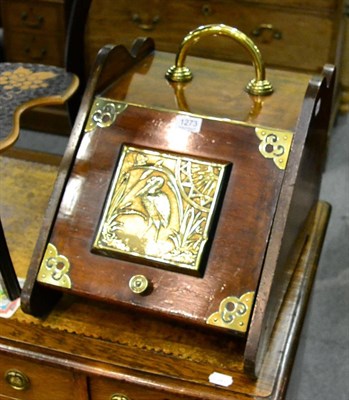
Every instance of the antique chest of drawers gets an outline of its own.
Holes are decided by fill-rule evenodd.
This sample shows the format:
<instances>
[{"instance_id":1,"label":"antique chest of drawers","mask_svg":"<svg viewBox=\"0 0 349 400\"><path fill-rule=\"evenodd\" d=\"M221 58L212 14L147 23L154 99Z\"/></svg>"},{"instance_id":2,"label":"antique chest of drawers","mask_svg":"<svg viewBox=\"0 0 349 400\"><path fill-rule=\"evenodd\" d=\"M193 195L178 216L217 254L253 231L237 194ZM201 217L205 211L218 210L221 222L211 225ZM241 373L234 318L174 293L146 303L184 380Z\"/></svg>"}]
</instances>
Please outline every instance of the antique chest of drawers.
<instances>
[{"instance_id":1,"label":"antique chest of drawers","mask_svg":"<svg viewBox=\"0 0 349 400\"><path fill-rule=\"evenodd\" d=\"M6 61L11 62L24 62L37 63L61 66L64 66L64 50L66 25L64 0L27 1L19 0L12 1L3 0L1 3L1 9L4 28L4 48Z\"/></svg>"},{"instance_id":2,"label":"antique chest of drawers","mask_svg":"<svg viewBox=\"0 0 349 400\"><path fill-rule=\"evenodd\" d=\"M44 64L65 67L65 62L64 58L65 54L66 34L71 5L71 0L42 0L38 1L28 0L1 0L0 7L4 31L3 46L5 61L10 62L20 62ZM58 134L69 134L71 126L65 106L50 106L48 107L38 107L24 114L21 122L23 127L35 131L50 132Z\"/></svg>"},{"instance_id":3,"label":"antique chest of drawers","mask_svg":"<svg viewBox=\"0 0 349 400\"><path fill-rule=\"evenodd\" d=\"M86 57L85 55L86 71L90 71L91 66L98 50L107 43L124 44L129 48L136 37L145 36L154 38L158 50L176 53L181 38L189 31L200 25L221 23L236 27L253 39L261 51L267 66L315 73L319 73L325 63L336 64L339 75L347 77L342 79L343 85L347 87L344 81L349 79L349 70L341 71L344 53L344 0L315 0L304 2L293 0L284 1L268 0L197 0L177 1L139 0L130 2L125 0L92 0L86 25L85 38ZM249 56L238 50L234 43L219 43L215 40L208 38L204 44L200 42L190 50L192 55L246 63ZM347 43L346 52L349 52Z\"/></svg>"}]
</instances>

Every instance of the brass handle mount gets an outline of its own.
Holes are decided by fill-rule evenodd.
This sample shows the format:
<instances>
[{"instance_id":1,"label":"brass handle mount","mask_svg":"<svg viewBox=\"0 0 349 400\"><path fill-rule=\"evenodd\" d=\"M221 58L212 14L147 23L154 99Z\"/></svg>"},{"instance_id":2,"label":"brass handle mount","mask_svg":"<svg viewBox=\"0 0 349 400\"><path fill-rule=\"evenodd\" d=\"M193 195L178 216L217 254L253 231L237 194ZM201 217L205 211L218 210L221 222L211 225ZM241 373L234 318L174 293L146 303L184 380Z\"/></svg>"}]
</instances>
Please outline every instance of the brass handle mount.
<instances>
[{"instance_id":1,"label":"brass handle mount","mask_svg":"<svg viewBox=\"0 0 349 400\"><path fill-rule=\"evenodd\" d=\"M8 370L5 374L5 381L14 389L20 391L26 390L28 389L30 385L30 381L28 377L23 373L19 370L11 369L12 370Z\"/></svg>"},{"instance_id":2,"label":"brass handle mount","mask_svg":"<svg viewBox=\"0 0 349 400\"><path fill-rule=\"evenodd\" d=\"M25 54L33 61L43 61L47 54L47 52L46 48L42 48L38 50L34 49L34 50L30 47L29 46L24 49Z\"/></svg>"},{"instance_id":3,"label":"brass handle mount","mask_svg":"<svg viewBox=\"0 0 349 400\"><path fill-rule=\"evenodd\" d=\"M236 28L221 24L214 24L201 26L190 32L188 34L183 40L176 55L175 65L169 68L165 75L167 79L172 82L188 82L194 77L190 69L184 65L187 54L190 47L203 37L210 36L222 36L234 39L248 51L252 58L255 71L255 78L250 81L246 86L246 91L252 95L263 96L271 94L273 90L272 84L266 79L265 68L262 57L258 48L250 38Z\"/></svg>"},{"instance_id":4,"label":"brass handle mount","mask_svg":"<svg viewBox=\"0 0 349 400\"><path fill-rule=\"evenodd\" d=\"M261 24L256 28L251 31L253 32L251 32L254 37L263 37L264 32L265 33L271 35L271 38L278 40L281 40L282 38L282 32L274 27L272 24Z\"/></svg>"},{"instance_id":5,"label":"brass handle mount","mask_svg":"<svg viewBox=\"0 0 349 400\"><path fill-rule=\"evenodd\" d=\"M147 31L151 31L155 29L157 24L160 20L160 16L158 15L153 16L147 15L143 15L143 16L137 13L132 14L132 21L141 29Z\"/></svg>"},{"instance_id":6,"label":"brass handle mount","mask_svg":"<svg viewBox=\"0 0 349 400\"><path fill-rule=\"evenodd\" d=\"M110 398L110 400L132 400L129 397L123 394L113 394Z\"/></svg>"},{"instance_id":7,"label":"brass handle mount","mask_svg":"<svg viewBox=\"0 0 349 400\"><path fill-rule=\"evenodd\" d=\"M44 17L40 15L33 15L31 19L30 20L30 15L26 12L22 12L21 16L21 20L23 25L28 28L31 28L38 29L42 27L44 23Z\"/></svg>"}]
</instances>

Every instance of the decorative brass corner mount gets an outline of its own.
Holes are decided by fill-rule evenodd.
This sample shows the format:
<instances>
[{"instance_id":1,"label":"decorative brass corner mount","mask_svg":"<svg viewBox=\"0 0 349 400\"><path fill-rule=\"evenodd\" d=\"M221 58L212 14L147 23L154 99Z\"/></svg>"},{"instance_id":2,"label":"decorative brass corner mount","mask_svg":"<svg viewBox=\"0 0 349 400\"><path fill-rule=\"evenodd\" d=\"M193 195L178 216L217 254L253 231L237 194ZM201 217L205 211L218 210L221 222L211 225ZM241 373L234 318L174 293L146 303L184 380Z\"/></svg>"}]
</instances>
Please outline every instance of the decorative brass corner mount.
<instances>
[{"instance_id":1,"label":"decorative brass corner mount","mask_svg":"<svg viewBox=\"0 0 349 400\"><path fill-rule=\"evenodd\" d=\"M261 128L255 128L255 132L257 136L261 141L259 148L260 153L266 158L272 158L275 164L279 169L284 170L286 167L292 143L293 137L293 133L288 131L277 130Z\"/></svg>"},{"instance_id":2,"label":"decorative brass corner mount","mask_svg":"<svg viewBox=\"0 0 349 400\"><path fill-rule=\"evenodd\" d=\"M252 308L255 292L247 292L239 298L234 296L230 296L222 300L219 307L219 311L214 313L209 316L206 322L208 324L244 333L247 329Z\"/></svg>"},{"instance_id":3,"label":"decorative brass corner mount","mask_svg":"<svg viewBox=\"0 0 349 400\"><path fill-rule=\"evenodd\" d=\"M40 268L38 276L37 281L50 284L52 285L70 289L72 286L71 280L69 276L70 264L68 258L63 255L58 254L58 250L53 244L49 243L47 246Z\"/></svg>"},{"instance_id":4,"label":"decorative brass corner mount","mask_svg":"<svg viewBox=\"0 0 349 400\"><path fill-rule=\"evenodd\" d=\"M100 97L96 97L91 109L85 129L85 132L89 132L93 130L97 127L104 128L111 126L115 121L117 116L121 113L127 108L127 104L114 101Z\"/></svg>"}]
</instances>

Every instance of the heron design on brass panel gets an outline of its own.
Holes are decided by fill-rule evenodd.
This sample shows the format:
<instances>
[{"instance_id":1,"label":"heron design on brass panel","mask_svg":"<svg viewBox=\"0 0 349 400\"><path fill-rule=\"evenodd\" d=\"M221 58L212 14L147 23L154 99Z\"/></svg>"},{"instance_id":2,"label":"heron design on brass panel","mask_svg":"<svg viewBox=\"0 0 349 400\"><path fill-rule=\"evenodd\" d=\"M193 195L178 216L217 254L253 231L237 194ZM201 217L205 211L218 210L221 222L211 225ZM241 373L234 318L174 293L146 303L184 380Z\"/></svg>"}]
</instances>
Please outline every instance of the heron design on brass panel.
<instances>
[{"instance_id":1,"label":"heron design on brass panel","mask_svg":"<svg viewBox=\"0 0 349 400\"><path fill-rule=\"evenodd\" d=\"M176 154L164 153L148 149L140 149L124 145L107 199L93 247L93 251L114 257L141 257L146 263L153 262L169 268L195 272L199 271L201 259L209 236L209 230L212 220L223 175L226 165L181 156Z\"/></svg>"},{"instance_id":2,"label":"heron design on brass panel","mask_svg":"<svg viewBox=\"0 0 349 400\"><path fill-rule=\"evenodd\" d=\"M167 194L160 189L164 186L165 180L162 176L153 176L148 179L145 185L136 195L141 197L142 203L146 212L148 221L148 229L154 226L156 230L156 241L158 238L161 227L167 228L169 223L171 207L169 198Z\"/></svg>"}]
</instances>

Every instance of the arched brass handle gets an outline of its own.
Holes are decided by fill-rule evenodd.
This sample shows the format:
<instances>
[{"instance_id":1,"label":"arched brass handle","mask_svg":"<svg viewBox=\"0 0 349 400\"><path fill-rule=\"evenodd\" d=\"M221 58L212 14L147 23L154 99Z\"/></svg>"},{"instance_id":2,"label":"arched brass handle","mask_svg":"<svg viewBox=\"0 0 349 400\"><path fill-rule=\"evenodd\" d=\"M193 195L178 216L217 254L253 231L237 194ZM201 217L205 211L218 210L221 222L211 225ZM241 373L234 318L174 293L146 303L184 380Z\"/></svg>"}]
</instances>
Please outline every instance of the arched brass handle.
<instances>
[{"instance_id":1,"label":"arched brass handle","mask_svg":"<svg viewBox=\"0 0 349 400\"><path fill-rule=\"evenodd\" d=\"M272 93L273 89L271 84L267 79L266 81L264 64L259 50L252 40L246 35L237 29L221 24L215 24L202 26L192 31L185 37L180 45L179 50L176 56L175 65L167 70L166 77L169 81L178 82L187 82L191 80L193 76L189 68L184 65L187 54L190 46L194 44L201 38L207 36L218 35L228 37L234 39L246 49L251 55L255 70L256 77L249 82L246 87L247 92L252 95L268 95Z\"/></svg>"},{"instance_id":2,"label":"arched brass handle","mask_svg":"<svg viewBox=\"0 0 349 400\"><path fill-rule=\"evenodd\" d=\"M5 380L13 389L21 391L26 390L28 389L30 385L30 381L28 377L23 373L20 371L13 369L9 370L5 373Z\"/></svg>"}]
</instances>

